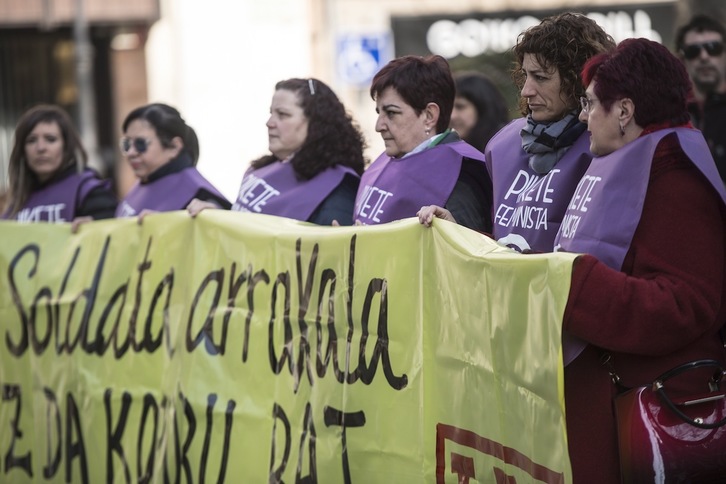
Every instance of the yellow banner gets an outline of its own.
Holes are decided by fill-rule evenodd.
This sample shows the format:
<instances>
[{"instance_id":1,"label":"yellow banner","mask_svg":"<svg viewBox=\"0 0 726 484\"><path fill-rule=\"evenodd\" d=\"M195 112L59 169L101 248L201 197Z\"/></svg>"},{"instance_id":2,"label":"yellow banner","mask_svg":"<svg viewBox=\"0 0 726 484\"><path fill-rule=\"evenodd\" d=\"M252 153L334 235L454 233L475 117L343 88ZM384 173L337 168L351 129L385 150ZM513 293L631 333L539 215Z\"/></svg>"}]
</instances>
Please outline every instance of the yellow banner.
<instances>
[{"instance_id":1,"label":"yellow banner","mask_svg":"<svg viewBox=\"0 0 726 484\"><path fill-rule=\"evenodd\" d=\"M412 219L374 227L321 227L274 217L209 210L193 220L184 212L151 215L139 226L134 219L93 222L72 235L68 225L0 223L0 482L263 482L348 483L571 482L565 432L560 330L574 256L562 254L520 256L471 231L439 220L428 230Z\"/></svg>"}]
</instances>

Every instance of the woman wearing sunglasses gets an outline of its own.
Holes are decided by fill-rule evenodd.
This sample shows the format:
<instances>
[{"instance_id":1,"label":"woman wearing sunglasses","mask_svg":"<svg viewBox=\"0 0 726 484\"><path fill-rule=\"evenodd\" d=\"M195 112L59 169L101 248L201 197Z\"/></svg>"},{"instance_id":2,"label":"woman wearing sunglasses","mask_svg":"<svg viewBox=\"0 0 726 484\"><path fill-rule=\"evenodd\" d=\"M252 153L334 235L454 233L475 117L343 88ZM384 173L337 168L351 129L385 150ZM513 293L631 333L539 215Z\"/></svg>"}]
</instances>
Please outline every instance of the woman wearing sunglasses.
<instances>
[{"instance_id":1,"label":"woman wearing sunglasses","mask_svg":"<svg viewBox=\"0 0 726 484\"><path fill-rule=\"evenodd\" d=\"M15 132L14 143L8 165L9 191L5 194L6 202L2 218L28 222L75 222L112 218L117 204L117 200L108 182L101 180L95 172L87 167L87 154L83 147L79 136L68 114L56 105L39 105L25 112L18 122Z\"/></svg>"},{"instance_id":2,"label":"woman wearing sunglasses","mask_svg":"<svg viewBox=\"0 0 726 484\"><path fill-rule=\"evenodd\" d=\"M199 173L195 166L199 155L199 146L196 134L192 128L188 126L175 108L164 104L157 103L140 107L132 111L125 119L122 126L124 135L120 142L120 148L138 180L121 202L116 211L116 217L126 217L140 215L145 212L160 212L184 209L192 199L204 200L219 208L229 208L231 205L221 193Z\"/></svg>"}]
</instances>

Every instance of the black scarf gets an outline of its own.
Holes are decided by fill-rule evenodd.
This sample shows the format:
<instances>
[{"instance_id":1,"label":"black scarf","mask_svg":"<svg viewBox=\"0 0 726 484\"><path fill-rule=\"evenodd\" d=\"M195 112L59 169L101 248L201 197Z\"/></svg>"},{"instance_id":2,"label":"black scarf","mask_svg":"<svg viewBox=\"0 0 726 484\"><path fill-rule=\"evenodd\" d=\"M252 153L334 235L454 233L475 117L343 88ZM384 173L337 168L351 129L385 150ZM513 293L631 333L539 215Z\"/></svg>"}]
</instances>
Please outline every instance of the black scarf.
<instances>
[{"instance_id":1,"label":"black scarf","mask_svg":"<svg viewBox=\"0 0 726 484\"><path fill-rule=\"evenodd\" d=\"M524 151L530 154L529 163L530 168L538 174L543 175L549 173L559 160L586 129L586 124L579 121L577 111L572 111L559 121L548 123L538 123L532 119L531 114L527 116L527 124L520 132Z\"/></svg>"}]
</instances>

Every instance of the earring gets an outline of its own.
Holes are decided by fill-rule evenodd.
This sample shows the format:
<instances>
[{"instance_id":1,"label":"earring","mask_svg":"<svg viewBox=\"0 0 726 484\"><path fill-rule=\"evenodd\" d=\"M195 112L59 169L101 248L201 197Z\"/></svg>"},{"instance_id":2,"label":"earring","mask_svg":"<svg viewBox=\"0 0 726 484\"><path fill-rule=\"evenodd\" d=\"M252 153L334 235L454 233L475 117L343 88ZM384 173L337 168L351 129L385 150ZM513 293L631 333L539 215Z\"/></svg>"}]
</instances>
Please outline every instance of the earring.
<instances>
[{"instance_id":1,"label":"earring","mask_svg":"<svg viewBox=\"0 0 726 484\"><path fill-rule=\"evenodd\" d=\"M625 132L624 127L621 123L620 126L620 133L621 137L625 135Z\"/></svg>"},{"instance_id":2,"label":"earring","mask_svg":"<svg viewBox=\"0 0 726 484\"><path fill-rule=\"evenodd\" d=\"M429 136L430 134L430 130L428 127L425 131L426 136Z\"/></svg>"}]
</instances>

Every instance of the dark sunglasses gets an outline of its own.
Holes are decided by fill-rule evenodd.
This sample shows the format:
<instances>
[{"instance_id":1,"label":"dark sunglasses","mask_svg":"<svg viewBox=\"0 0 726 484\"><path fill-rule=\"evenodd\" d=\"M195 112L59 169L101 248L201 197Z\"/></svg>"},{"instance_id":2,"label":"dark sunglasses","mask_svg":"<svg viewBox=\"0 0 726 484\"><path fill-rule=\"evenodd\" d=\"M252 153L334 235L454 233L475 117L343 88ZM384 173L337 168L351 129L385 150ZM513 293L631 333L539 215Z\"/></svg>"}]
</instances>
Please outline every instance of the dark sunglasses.
<instances>
[{"instance_id":1,"label":"dark sunglasses","mask_svg":"<svg viewBox=\"0 0 726 484\"><path fill-rule=\"evenodd\" d=\"M717 56L721 55L724 49L724 45L723 42L717 41L710 41L712 42L707 42L696 44L685 45L682 49L683 56L690 61L701 55L701 49L705 49L709 56Z\"/></svg>"},{"instance_id":2,"label":"dark sunglasses","mask_svg":"<svg viewBox=\"0 0 726 484\"><path fill-rule=\"evenodd\" d=\"M125 137L121 138L119 146L123 154L128 154L132 146L136 152L140 154L146 152L152 140L141 138L129 138Z\"/></svg>"}]
</instances>

